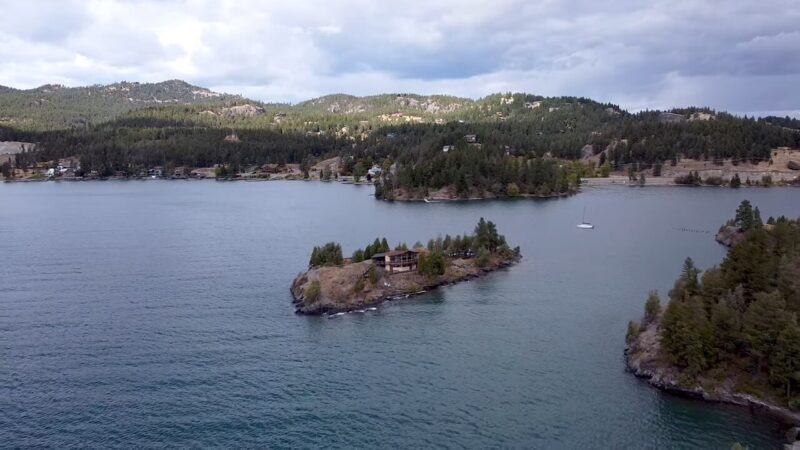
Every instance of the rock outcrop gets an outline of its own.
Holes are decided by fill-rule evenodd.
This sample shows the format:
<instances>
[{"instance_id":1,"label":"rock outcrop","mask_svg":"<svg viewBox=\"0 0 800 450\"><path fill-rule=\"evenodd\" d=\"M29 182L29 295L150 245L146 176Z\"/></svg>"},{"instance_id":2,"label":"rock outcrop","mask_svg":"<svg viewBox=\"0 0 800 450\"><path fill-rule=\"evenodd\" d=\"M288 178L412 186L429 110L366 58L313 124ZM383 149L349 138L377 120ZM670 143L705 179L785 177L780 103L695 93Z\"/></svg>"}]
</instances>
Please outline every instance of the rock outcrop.
<instances>
[{"instance_id":1,"label":"rock outcrop","mask_svg":"<svg viewBox=\"0 0 800 450\"><path fill-rule=\"evenodd\" d=\"M253 104L243 104L245 105L240 105L223 108L221 110L221 114L231 117L253 117L263 115L265 112L264 108L252 105Z\"/></svg>"},{"instance_id":2,"label":"rock outcrop","mask_svg":"<svg viewBox=\"0 0 800 450\"><path fill-rule=\"evenodd\" d=\"M746 234L737 227L732 225L725 225L720 229L714 239L721 244L726 246L731 247L741 242L746 238Z\"/></svg>"},{"instance_id":3,"label":"rock outcrop","mask_svg":"<svg viewBox=\"0 0 800 450\"><path fill-rule=\"evenodd\" d=\"M800 414L757 397L735 391L736 379L730 378L722 381L706 379L699 377L691 381L680 369L669 362L661 352L660 342L659 318L641 329L638 335L625 348L626 369L638 377L644 379L651 385L664 391L687 397L748 407L751 412L766 415L788 425L800 426Z\"/></svg>"}]
</instances>

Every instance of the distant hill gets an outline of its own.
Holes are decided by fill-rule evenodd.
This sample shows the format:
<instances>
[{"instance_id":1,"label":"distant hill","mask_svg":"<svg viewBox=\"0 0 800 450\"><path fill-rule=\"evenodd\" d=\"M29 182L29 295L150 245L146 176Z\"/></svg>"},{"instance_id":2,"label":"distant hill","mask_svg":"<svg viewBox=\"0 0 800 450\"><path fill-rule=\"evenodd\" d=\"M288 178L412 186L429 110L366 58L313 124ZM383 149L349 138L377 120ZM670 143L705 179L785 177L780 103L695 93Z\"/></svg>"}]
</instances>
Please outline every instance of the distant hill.
<instances>
[{"instance_id":1,"label":"distant hill","mask_svg":"<svg viewBox=\"0 0 800 450\"><path fill-rule=\"evenodd\" d=\"M437 115L456 111L475 105L475 101L471 99L439 95L426 96L414 94L385 94L372 96L360 97L342 94L334 94L313 99L297 104L295 108L302 111L319 113L344 114L377 113L416 112Z\"/></svg>"},{"instance_id":2,"label":"distant hill","mask_svg":"<svg viewBox=\"0 0 800 450\"><path fill-rule=\"evenodd\" d=\"M97 85L82 87L65 87L61 85L48 84L33 89L23 90L0 86L0 125L17 129L39 131L76 128L112 120L129 111L159 105L181 105L218 103L237 99L241 97L218 93L178 80L171 80L158 83L121 82L108 85Z\"/></svg>"},{"instance_id":3,"label":"distant hill","mask_svg":"<svg viewBox=\"0 0 800 450\"><path fill-rule=\"evenodd\" d=\"M30 90L0 89L0 140L36 143L35 150L15 155L15 165L26 167L70 156L79 156L84 169L106 174L119 172L138 173L155 165L205 167L223 164L235 170L271 163L298 164L305 168L327 158L341 157L341 175L363 174L375 164L395 168L391 185L383 186L384 191L426 196L426 189L453 189L460 195L500 194L511 185L522 194L539 195L568 192L576 183L583 166L588 173L628 169L631 177L641 170L661 171L662 167L676 167L681 159L697 160L709 168L745 162L772 164L779 148L800 148L800 132L796 121L787 118L753 119L697 107L630 113L616 105L579 97L546 97L524 93L497 93L476 100L442 95L388 94L360 97L342 94L328 95L296 104L264 103L237 96L221 94L177 80L153 84L125 83L77 88L49 85ZM578 161L575 166L549 163L555 159Z\"/></svg>"}]
</instances>

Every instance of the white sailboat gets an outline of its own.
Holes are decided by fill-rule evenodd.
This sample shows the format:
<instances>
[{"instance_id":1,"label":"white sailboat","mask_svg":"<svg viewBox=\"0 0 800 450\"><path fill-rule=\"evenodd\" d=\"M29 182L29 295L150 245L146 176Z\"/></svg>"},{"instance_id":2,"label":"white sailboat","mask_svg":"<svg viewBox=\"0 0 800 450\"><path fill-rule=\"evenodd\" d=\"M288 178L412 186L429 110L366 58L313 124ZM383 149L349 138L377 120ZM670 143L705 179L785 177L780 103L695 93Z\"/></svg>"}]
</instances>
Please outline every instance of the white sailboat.
<instances>
[{"instance_id":1,"label":"white sailboat","mask_svg":"<svg viewBox=\"0 0 800 450\"><path fill-rule=\"evenodd\" d=\"M584 205L583 216L581 224L577 225L577 228L584 229L593 229L594 227L595 226L590 223L588 223L585 219L586 208Z\"/></svg>"}]
</instances>

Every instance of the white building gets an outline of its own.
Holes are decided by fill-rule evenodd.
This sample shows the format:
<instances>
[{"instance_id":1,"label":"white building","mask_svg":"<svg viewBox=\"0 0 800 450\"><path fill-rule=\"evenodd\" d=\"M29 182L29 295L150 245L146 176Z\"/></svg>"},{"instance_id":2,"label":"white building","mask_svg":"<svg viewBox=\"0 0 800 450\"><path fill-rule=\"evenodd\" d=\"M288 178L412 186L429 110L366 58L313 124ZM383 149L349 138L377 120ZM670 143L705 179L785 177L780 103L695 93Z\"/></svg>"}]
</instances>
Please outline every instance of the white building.
<instances>
[{"instance_id":1,"label":"white building","mask_svg":"<svg viewBox=\"0 0 800 450\"><path fill-rule=\"evenodd\" d=\"M368 171L368 175L369 175L374 178L374 177L379 176L382 172L382 168L376 164L375 163Z\"/></svg>"}]
</instances>

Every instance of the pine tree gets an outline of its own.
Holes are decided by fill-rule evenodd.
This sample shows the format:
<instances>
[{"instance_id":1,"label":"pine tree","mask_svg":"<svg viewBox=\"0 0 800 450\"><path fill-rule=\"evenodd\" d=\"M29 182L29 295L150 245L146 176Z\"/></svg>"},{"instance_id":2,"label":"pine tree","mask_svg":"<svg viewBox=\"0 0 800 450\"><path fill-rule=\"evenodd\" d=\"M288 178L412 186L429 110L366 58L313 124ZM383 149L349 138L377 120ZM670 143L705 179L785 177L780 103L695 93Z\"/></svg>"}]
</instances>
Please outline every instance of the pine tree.
<instances>
[{"instance_id":1,"label":"pine tree","mask_svg":"<svg viewBox=\"0 0 800 450\"><path fill-rule=\"evenodd\" d=\"M779 293L758 293L745 313L743 323L743 332L751 353L755 358L759 368L769 359L775 349L778 337L788 321L788 317L785 308L785 302Z\"/></svg>"},{"instance_id":2,"label":"pine tree","mask_svg":"<svg viewBox=\"0 0 800 450\"><path fill-rule=\"evenodd\" d=\"M743 200L740 204L736 211L734 223L743 231L748 231L753 228L754 224L754 218L753 211L751 203L747 200Z\"/></svg>"},{"instance_id":3,"label":"pine tree","mask_svg":"<svg viewBox=\"0 0 800 450\"><path fill-rule=\"evenodd\" d=\"M637 338L640 332L640 328L638 324L634 321L629 321L627 330L626 335L626 343L630 344Z\"/></svg>"},{"instance_id":4,"label":"pine tree","mask_svg":"<svg viewBox=\"0 0 800 450\"><path fill-rule=\"evenodd\" d=\"M650 323L656 319L661 310L660 299L657 291L653 290L649 294L645 304L644 326Z\"/></svg>"},{"instance_id":5,"label":"pine tree","mask_svg":"<svg viewBox=\"0 0 800 450\"><path fill-rule=\"evenodd\" d=\"M717 351L717 359L721 360L733 354L741 344L742 339L741 330L741 317L739 312L727 301L723 299L713 306L711 316L711 323L714 330L715 342L715 348Z\"/></svg>"},{"instance_id":6,"label":"pine tree","mask_svg":"<svg viewBox=\"0 0 800 450\"><path fill-rule=\"evenodd\" d=\"M791 405L791 392L792 384L800 381L800 326L793 320L781 331L777 338L775 351L770 362L770 374L772 378L785 386L787 401Z\"/></svg>"},{"instance_id":7,"label":"pine tree","mask_svg":"<svg viewBox=\"0 0 800 450\"><path fill-rule=\"evenodd\" d=\"M682 270L681 279L684 283L684 288L689 296L696 294L699 290L698 276L700 272L696 267L691 257L686 257Z\"/></svg>"}]
</instances>

